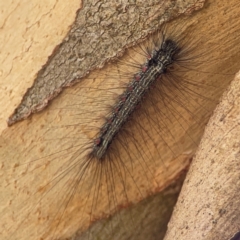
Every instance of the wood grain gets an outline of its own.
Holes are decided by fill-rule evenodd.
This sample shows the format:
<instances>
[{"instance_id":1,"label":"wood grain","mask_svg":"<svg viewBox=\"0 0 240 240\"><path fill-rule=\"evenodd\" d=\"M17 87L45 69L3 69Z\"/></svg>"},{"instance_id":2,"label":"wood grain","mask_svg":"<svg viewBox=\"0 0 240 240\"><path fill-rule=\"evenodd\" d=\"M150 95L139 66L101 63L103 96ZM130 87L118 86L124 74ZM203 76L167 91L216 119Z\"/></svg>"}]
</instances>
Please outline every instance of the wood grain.
<instances>
[{"instance_id":1,"label":"wood grain","mask_svg":"<svg viewBox=\"0 0 240 240\"><path fill-rule=\"evenodd\" d=\"M19 103L27 88L31 87L37 72L45 63L55 47L67 33L75 17L77 9L81 7L81 2L77 0L67 3L64 1L34 1L30 1L2 2L0 4L1 11L0 16L0 37L1 41L0 46L1 51L0 58L1 65L0 72L0 91L1 101L0 124L0 132L7 127L6 121L10 115Z\"/></svg>"},{"instance_id":2,"label":"wood grain","mask_svg":"<svg viewBox=\"0 0 240 240\"><path fill-rule=\"evenodd\" d=\"M36 115L31 118L3 131L0 139L1 173L1 205L0 209L1 217L0 236L4 239L41 239L51 239L56 236L63 239L72 236L77 230L84 231L90 224L89 217L92 213L92 199L88 199L88 191L91 180L91 173L86 177L80 193L77 193L65 211L60 226L58 219L49 219L57 214L66 195L67 183L72 182L69 178L55 186L52 179L54 175L64 164L68 164L67 151L62 154L61 150L73 143L61 139L69 134L80 137L78 141L87 137L83 125L81 136L79 129L73 126L65 127L77 121L72 112L66 111L66 106L76 104L76 102L83 102L93 95L86 92L86 88L100 83L95 76L102 76L115 67L114 62L101 70L94 72L83 82L84 89L81 84L71 89L67 89L48 109ZM210 54L212 60L207 62L199 62L198 68L203 70L196 75L196 71L184 72L185 76L200 82L209 80L212 86L221 85L215 92L211 92L209 97L217 100L224 90L223 86L230 82L233 74L239 70L240 52L239 20L240 5L235 1L208 1L204 9L187 18L179 18L177 22L179 26L189 25L183 33L196 40L198 48L193 54L203 54L203 59ZM151 152L148 166L154 174L148 174L147 179L143 176L144 172L137 159L133 159L134 175L141 192L133 184L128 186L128 202L121 192L121 187L116 187L116 193L119 197L117 202L118 207L109 208L108 196L100 198L98 206L94 212L93 219L102 219L118 210L130 207L153 194L162 191L180 176L182 171L186 169L201 137L204 129L204 125L199 125L194 119L190 119L190 125L186 124L184 129L176 125L174 121L168 127L174 131L176 138L171 142L167 143L174 147L175 156L170 151L157 135L152 137L156 140L159 139L159 150L164 158L164 165L158 154L150 149L145 149L146 153ZM205 120L206 109L200 108L191 110L196 118ZM23 85L27 86L30 83L22 83L21 88L15 88L18 98L14 93L14 98L18 99L23 92ZM117 235L115 237L107 232L100 234L103 239L119 239ZM49 54L50 49L37 66L38 70ZM78 169L74 169L70 176L76 174ZM3 111L5 115L5 104L2 104ZM213 102L209 110L217 104ZM221 74L223 70L230 75ZM86 103L85 109L90 108ZM207 93L206 88L201 91ZM180 147L176 147L176 141ZM30 74L30 70L25 70ZM185 136L189 134L191 138ZM22 164L28 162L31 164Z\"/></svg>"}]
</instances>

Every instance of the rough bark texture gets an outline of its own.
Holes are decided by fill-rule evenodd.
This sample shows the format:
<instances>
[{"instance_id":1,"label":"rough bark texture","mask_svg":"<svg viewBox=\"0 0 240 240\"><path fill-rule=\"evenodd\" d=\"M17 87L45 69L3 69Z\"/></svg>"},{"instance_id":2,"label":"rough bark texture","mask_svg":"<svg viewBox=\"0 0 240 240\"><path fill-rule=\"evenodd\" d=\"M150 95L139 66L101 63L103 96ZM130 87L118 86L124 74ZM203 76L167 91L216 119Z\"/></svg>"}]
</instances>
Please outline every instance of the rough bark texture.
<instances>
[{"instance_id":1,"label":"rough bark texture","mask_svg":"<svg viewBox=\"0 0 240 240\"><path fill-rule=\"evenodd\" d=\"M209 122L196 155L186 178L171 220L168 226L168 231L164 240L170 240L174 239L183 240L188 239L211 240L226 240L230 238L240 231L240 94L240 71L230 87L224 95L220 103Z\"/></svg>"},{"instance_id":2,"label":"rough bark texture","mask_svg":"<svg viewBox=\"0 0 240 240\"><path fill-rule=\"evenodd\" d=\"M69 89L56 99L50 108L39 114L10 128L6 128L5 120L19 102L26 89L31 86L35 75L44 64L54 48L67 33L69 24L74 21L75 13L79 6L79 2L72 7L67 1L53 3L53 7L48 7L44 14L36 14L32 9L22 10L19 6L25 2L20 2L5 17L1 29L2 33L9 41L5 40L3 68L7 69L1 80L1 110L2 116L0 125L3 131L0 138L0 148L1 164L0 175L1 181L0 188L0 223L0 238L13 240L36 239L51 239L56 236L61 239L71 239L79 229L84 230L88 228L89 222L85 221L91 212L91 204L87 206L82 204L82 200L88 197L87 192L89 185L83 185L81 195L76 195L76 201L72 202L66 211L61 225L53 220L49 222L49 217L55 216L61 206L59 200L64 199L66 186L61 184L57 186L46 186L46 183L51 182L55 172L63 166L66 154L61 156L61 151L65 144L72 144L67 142L61 142L61 138L69 135L69 129L58 127L70 125L73 120L72 114L65 111L67 104L74 105L83 92L80 86ZM202 47L194 54L210 55L214 60L207 62L199 62L200 73L192 72L188 77L196 80L202 73L207 80L211 80L210 84L226 85L232 80L232 75L216 74L224 69L230 74L239 71L240 55L239 17L240 7L236 1L207 1L205 8L193 16L186 19L178 19L180 26L191 25L186 30L191 38L196 38L195 44ZM136 168L135 174L142 192L140 197L138 190L133 190L129 198L131 204L127 204L124 198L118 201L119 206L117 210L139 204L142 199L149 199L149 195L156 194L167 187L180 176L182 171L187 168L188 164L196 149L196 145L201 137L204 127L196 122L185 129L175 127L174 123L168 127L175 129L176 133L175 143L167 142L172 146L179 144L181 149L174 149L176 156L169 155L169 150L163 147L158 149L164 156L164 166L159 160L159 155L150 154L154 156L148 164L155 174L150 176L147 184L136 158L133 163ZM32 38L21 34L13 35L16 28L36 32L43 36L61 36L53 41L48 40L39 44L39 48L33 48L35 42L41 38L37 36ZM107 196L104 197L96 210L94 217L101 220L116 209L109 209ZM34 20L28 28L24 23L29 22L25 19L22 28L16 27L13 32L9 26L15 26L24 15L31 16ZM57 24L55 33L51 30L44 33L38 27L43 25L47 27L50 21ZM197 119L202 119L206 122L205 111L191 109ZM145 226L149 225L149 232L156 223L151 223L151 219L157 219L152 214L154 213L161 219L158 211L152 211L150 220ZM35 39L28 45L21 44L15 40L20 39L19 35L27 39ZM57 18L41 23L36 20L35 16L44 16L39 19L49 16ZM113 239L111 234L104 230L97 233L104 239ZM94 73L102 76L113 68L114 64ZM215 91L210 97L217 100L223 90L222 88ZM70 134L79 135L78 128L71 128ZM119 225L119 232L115 239L124 234L124 229ZM168 205L164 201L163 212L169 210ZM191 135L191 138L182 140L184 135ZM54 9L58 14L51 14L49 9ZM143 236L149 236L149 240L154 239L150 233ZM178 194L174 191L172 203ZM204 96L208 96L208 92L203 88ZM132 227L131 222L126 220L127 226ZM55 157L50 156L55 152L60 153ZM172 239L179 239L176 233ZM86 83L85 87L89 87L91 83ZM155 141L161 141L157 135ZM24 48L27 55L22 55ZM22 163L31 162L30 166ZM66 25L61 23L70 20ZM92 179L87 176L86 182ZM27 2L24 6L32 6ZM130 234L129 239L135 239ZM146 153L152 149L145 149ZM101 229L97 222L96 227ZM141 214L143 221L145 216ZM16 10L20 12L15 15ZM5 32L9 30L9 35ZM213 108L214 104L208 108ZM86 105L86 109L90 106Z\"/></svg>"},{"instance_id":3,"label":"rough bark texture","mask_svg":"<svg viewBox=\"0 0 240 240\"><path fill-rule=\"evenodd\" d=\"M15 108L19 105L24 94L28 88L30 88L38 72L45 63L53 51L56 45L60 44L62 40L66 35L75 18L77 9L81 7L81 1L77 0L69 2L63 0L41 1L30 1L1 1L0 4L0 47L1 51L0 58L0 94L1 98L0 127L0 132L8 126L6 121Z\"/></svg>"},{"instance_id":4,"label":"rough bark texture","mask_svg":"<svg viewBox=\"0 0 240 240\"><path fill-rule=\"evenodd\" d=\"M140 0L136 3L126 0L120 2L102 1L97 0L93 1L85 0L82 9L77 12L77 16L69 32L60 45L57 46L49 58L47 62L38 73L37 77L34 81L32 87L27 90L20 104L9 118L8 123L10 125L27 117L32 113L37 112L41 110L48 105L48 102L60 93L64 87L70 86L82 77L86 76L89 71L97 67L102 67L107 60L121 54L126 47L135 44L138 39L145 37L149 33L157 29L164 22L183 13L189 13L194 10L202 7L204 0L192 0L184 1L180 0L172 1L148 1Z\"/></svg>"}]
</instances>

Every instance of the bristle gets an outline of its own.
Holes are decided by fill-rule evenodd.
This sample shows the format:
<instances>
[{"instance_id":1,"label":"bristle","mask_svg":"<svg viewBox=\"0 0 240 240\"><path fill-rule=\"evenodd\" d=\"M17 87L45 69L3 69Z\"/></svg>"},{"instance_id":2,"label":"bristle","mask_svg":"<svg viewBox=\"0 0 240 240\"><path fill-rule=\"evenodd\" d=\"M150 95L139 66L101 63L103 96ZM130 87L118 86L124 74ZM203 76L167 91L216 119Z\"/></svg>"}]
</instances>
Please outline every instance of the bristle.
<instances>
[{"instance_id":1,"label":"bristle","mask_svg":"<svg viewBox=\"0 0 240 240\"><path fill-rule=\"evenodd\" d=\"M156 194L164 189L179 176L179 172L186 169L197 147L206 124L223 91L228 84L222 73L210 72L206 63L209 58L208 50L213 49L224 49L224 45L206 45L202 50L197 46L202 39L191 31L185 32L187 25L170 23L165 26L136 47L129 49L119 61L110 64L103 69L94 72L72 89L68 89L45 114L51 124L42 124L39 130L41 138L33 143L36 148L41 148L40 157L29 154L27 162L27 171L18 179L18 183L22 188L26 182L26 173L34 179L34 184L27 193L25 201L20 203L13 202L15 208L25 213L24 220L17 215L15 229L11 229L11 235L4 238L13 240L24 232L20 232L22 224L40 239L53 239L66 238L78 230L84 232L95 220L110 216L122 209L137 203L151 195ZM41 121L41 115L32 119L33 123L28 125L31 131L38 131L34 126L34 121ZM208 60L213 62L219 70L223 63L212 59ZM35 234L34 227L38 223L41 230ZM55 149L48 143L53 141L57 144ZM30 208L26 209L29 199L32 204ZM24 164L20 163L18 169L24 168ZM211 40L211 32L205 41ZM91 240L97 239L97 236L91 236ZM47 171L41 171L40 167L44 167ZM123 227L120 219L119 228ZM180 169L176 169L176 161Z\"/></svg>"}]
</instances>

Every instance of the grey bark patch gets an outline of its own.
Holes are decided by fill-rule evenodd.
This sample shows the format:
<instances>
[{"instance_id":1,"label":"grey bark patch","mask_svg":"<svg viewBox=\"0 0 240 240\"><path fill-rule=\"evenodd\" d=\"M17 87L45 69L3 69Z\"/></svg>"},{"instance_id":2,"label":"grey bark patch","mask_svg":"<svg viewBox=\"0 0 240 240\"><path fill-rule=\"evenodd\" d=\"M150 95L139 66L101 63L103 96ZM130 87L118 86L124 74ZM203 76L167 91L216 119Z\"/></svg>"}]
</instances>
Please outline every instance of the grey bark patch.
<instances>
[{"instance_id":1,"label":"grey bark patch","mask_svg":"<svg viewBox=\"0 0 240 240\"><path fill-rule=\"evenodd\" d=\"M142 39L159 28L162 23L175 17L181 14L189 14L193 11L202 7L205 0L192 0L184 1L180 0L172 1L161 1L153 0L149 1L139 0L123 0L118 2L93 0L95 1L84 1L82 9L77 12L76 18L69 32L60 45L57 46L49 58L47 62L38 73L32 87L27 90L20 103L8 120L8 125L10 126L19 121L25 119L33 113L38 112L45 108L48 104L50 100L54 98L62 91L64 87L68 87L79 81L91 71L96 68L101 68L105 63L111 59L122 55L124 49L135 44L140 39Z\"/></svg>"}]
</instances>

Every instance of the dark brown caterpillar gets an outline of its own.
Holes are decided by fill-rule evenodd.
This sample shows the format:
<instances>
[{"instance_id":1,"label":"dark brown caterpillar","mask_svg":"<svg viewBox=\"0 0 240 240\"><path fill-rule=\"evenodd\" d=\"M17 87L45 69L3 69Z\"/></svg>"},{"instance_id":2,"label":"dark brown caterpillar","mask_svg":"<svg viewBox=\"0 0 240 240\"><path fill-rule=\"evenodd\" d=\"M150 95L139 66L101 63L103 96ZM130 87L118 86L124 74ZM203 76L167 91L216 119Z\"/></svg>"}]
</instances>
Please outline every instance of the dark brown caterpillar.
<instances>
[{"instance_id":1,"label":"dark brown caterpillar","mask_svg":"<svg viewBox=\"0 0 240 240\"><path fill-rule=\"evenodd\" d=\"M107 121L101 129L99 136L94 143L93 149L90 155L98 159L102 159L115 136L120 130L122 126L127 120L132 113L150 88L156 81L161 81L161 76L166 73L168 66L172 64L175 59L177 54L180 50L177 45L173 40L169 39L163 39L163 41L161 44L160 49L152 51L154 52L149 57L148 62L142 66L142 72L136 73L133 81L129 83L124 93L119 96L118 101L113 108L114 110L110 117L107 120Z\"/></svg>"},{"instance_id":2,"label":"dark brown caterpillar","mask_svg":"<svg viewBox=\"0 0 240 240\"><path fill-rule=\"evenodd\" d=\"M205 124L224 88L228 83L224 74L217 74L217 69L223 69L231 73L235 71L226 68L224 50L221 56L221 61L217 61L217 56L209 58L209 52L213 53L216 49L221 52L226 46L218 43L220 32L212 34L210 25L209 35L205 37L201 33L196 34L196 25L190 26L188 30L189 34L185 34L185 24L166 31L161 29L156 36L128 52L125 57L118 62L113 63L113 69L106 67L106 72L100 71L95 75L91 75L75 88L67 91L45 115L50 120L42 124L38 130L35 123L43 118L43 114L33 118L26 131L21 136L27 142L27 132L38 132L38 138L29 145L27 159L28 167L24 170L25 164L17 159L13 159L17 167L14 174L24 172L17 179L15 189L24 189L26 193L24 200L19 201L18 196L11 201L11 210L13 208L15 224L10 228L4 223L6 231L1 233L3 239L15 239L19 236L24 236L23 228L32 233L32 239L57 239L61 236L67 238L77 230L84 231L93 220L109 216L121 208L126 207L162 190L166 186L163 179L168 183L175 179L179 170L174 168L174 163L185 162L193 155ZM105 124L113 113L120 96L125 92L134 75L139 72L149 55L156 47L161 45L163 39L168 39L175 43L179 51L174 57L174 61L163 75L161 81L156 81L147 92L125 122L117 132L101 161L91 154ZM2 216L1 220L11 214L7 209ZM32 176L33 180L26 183L27 177ZM20 208L24 218L18 214ZM161 44L155 44L157 38ZM33 152L34 147L39 151ZM90 239L97 239L95 235ZM36 233L35 226L39 227ZM131 57L126 60L128 54Z\"/></svg>"}]
</instances>

